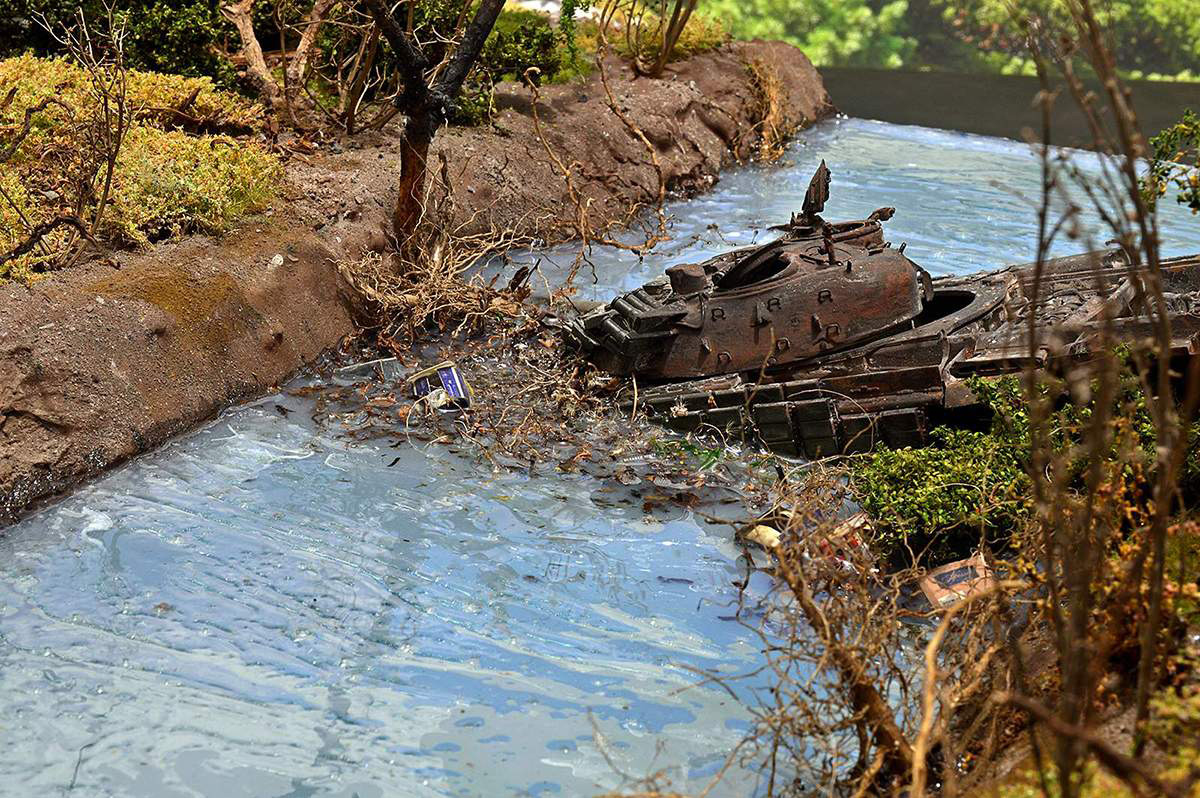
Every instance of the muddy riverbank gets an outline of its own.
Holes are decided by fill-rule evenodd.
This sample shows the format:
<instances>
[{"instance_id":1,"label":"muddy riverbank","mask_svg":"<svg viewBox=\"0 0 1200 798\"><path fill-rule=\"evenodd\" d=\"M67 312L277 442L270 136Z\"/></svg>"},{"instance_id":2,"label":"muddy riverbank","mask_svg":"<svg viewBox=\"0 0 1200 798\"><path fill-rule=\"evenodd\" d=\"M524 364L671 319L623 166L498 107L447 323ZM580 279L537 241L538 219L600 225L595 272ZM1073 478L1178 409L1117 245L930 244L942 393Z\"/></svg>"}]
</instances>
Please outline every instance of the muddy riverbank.
<instances>
[{"instance_id":1,"label":"muddy riverbank","mask_svg":"<svg viewBox=\"0 0 1200 798\"><path fill-rule=\"evenodd\" d=\"M142 253L122 253L47 277L30 287L12 283L0 288L0 523L13 520L35 502L159 444L235 402L261 394L355 332L349 295L337 277L336 262L383 245L395 174L395 139L382 136L316 147L292 146L287 187L273 211L220 240L196 236ZM609 88L618 107L639 126L655 150L655 158L607 105L607 93L597 75L582 83L543 88L538 110L549 144L574 171L574 184L597 224L618 220L634 205L655 199L659 169L669 191L689 195L712 186L720 169L752 154L762 109L746 65L758 61L779 77L778 106L788 122L802 126L830 115L834 109L816 70L802 53L786 44L740 43L677 65L665 80L637 79L615 64L609 69ZM517 235L543 235L575 213L566 184L535 134L529 90L513 86L499 92L496 124L483 129L451 129L440 134L434 153L446 155L455 225L471 233L499 227Z\"/></svg>"}]
</instances>

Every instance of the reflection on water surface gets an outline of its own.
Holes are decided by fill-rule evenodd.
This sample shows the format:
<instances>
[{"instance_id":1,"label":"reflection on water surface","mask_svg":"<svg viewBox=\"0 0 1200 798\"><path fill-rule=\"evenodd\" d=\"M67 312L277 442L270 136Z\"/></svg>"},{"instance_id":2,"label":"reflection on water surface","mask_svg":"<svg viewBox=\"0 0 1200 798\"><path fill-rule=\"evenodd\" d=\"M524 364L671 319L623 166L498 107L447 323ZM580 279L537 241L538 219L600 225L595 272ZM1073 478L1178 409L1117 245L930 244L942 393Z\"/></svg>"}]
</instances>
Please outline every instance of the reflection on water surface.
<instances>
[{"instance_id":1,"label":"reflection on water surface","mask_svg":"<svg viewBox=\"0 0 1200 798\"><path fill-rule=\"evenodd\" d=\"M669 766L677 789L698 789L718 770L747 725L748 712L718 687L680 690L696 682L688 667L742 674L760 664L758 639L731 619L739 573L727 527L705 525L685 508L647 519L639 503L588 477L531 478L493 471L444 449L345 441L336 425L317 424L312 401L284 393L234 411L7 530L0 542L0 792L7 796L178 796L583 796L620 785L593 738L593 720L618 767L637 776ZM751 241L798 206L815 163L825 157L835 173L830 218L861 217L882 204L899 207L890 236L935 273L968 271L1029 258L1033 217L1018 192L1035 190L1038 168L1024 146L1012 142L850 120L821 125L792 150L790 167L732 172L707 196L674 207L676 241L631 270L621 256L597 252L598 295L634 286L671 263ZM1168 249L1200 251L1200 228L1174 206L1167 218ZM752 793L753 775L736 769L713 795Z\"/></svg>"}]
</instances>

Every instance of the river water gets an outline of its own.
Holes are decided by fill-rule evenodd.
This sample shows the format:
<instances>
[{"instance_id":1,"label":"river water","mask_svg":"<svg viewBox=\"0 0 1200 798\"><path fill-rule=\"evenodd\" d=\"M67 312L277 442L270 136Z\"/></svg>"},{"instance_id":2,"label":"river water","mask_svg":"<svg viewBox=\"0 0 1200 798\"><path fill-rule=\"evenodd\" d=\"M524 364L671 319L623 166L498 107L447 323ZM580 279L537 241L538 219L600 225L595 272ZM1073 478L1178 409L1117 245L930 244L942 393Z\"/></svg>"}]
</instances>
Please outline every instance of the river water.
<instances>
[{"instance_id":1,"label":"river water","mask_svg":"<svg viewBox=\"0 0 1200 798\"><path fill-rule=\"evenodd\" d=\"M759 639L733 619L741 570L727 527L707 525L687 508L652 516L589 477L534 478L494 471L449 450L351 441L294 390L231 410L207 426L125 466L5 531L0 546L0 796L420 796L591 795L666 767L676 790L698 790L719 768L748 725L749 710L718 686L695 687L695 668L733 676L761 664ZM1038 167L1025 147L1003 140L843 119L807 132L782 167L728 173L710 195L672 207L675 241L641 262L597 252L595 295L632 287L670 263L750 241L798 206L815 163L824 157L835 174L829 218L860 216L883 204L900 208L889 235L935 274L973 270L1027 259L1033 245L1032 211L1015 192L1036 190ZM1171 206L1165 228L1168 249L1200 251L1200 223ZM711 795L753 794L754 771L736 766ZM735 691L745 701L753 681Z\"/></svg>"}]
</instances>

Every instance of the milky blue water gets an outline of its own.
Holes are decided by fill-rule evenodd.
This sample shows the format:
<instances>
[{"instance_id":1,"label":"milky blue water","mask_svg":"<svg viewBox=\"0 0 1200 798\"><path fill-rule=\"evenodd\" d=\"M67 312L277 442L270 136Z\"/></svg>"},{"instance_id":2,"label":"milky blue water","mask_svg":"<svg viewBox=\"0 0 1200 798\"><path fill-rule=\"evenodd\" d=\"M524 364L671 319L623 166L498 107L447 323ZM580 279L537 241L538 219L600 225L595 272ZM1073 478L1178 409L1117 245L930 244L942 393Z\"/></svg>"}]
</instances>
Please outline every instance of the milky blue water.
<instances>
[{"instance_id":1,"label":"milky blue water","mask_svg":"<svg viewBox=\"0 0 1200 798\"><path fill-rule=\"evenodd\" d=\"M1029 145L1012 140L856 119L829 120L806 132L778 166L745 168L724 174L713 192L671 207L671 242L660 246L632 270L633 255L617 249L595 248L578 282L581 297L605 299L618 291L630 291L675 262L702 260L734 246L744 246L779 235L766 228L788 221L791 213L799 210L812 175L823 158L832 172L831 197L823 216L830 220L863 218L881 205L898 209L884 230L893 244L907 243L906 254L936 276L993 269L1034 260L1037 235L1035 210L1040 197L1040 161ZM1168 198L1161 203L1160 222L1164 254L1200 253L1200 219ZM1100 227L1098 214L1080 196L1073 198L1083 208L1080 240L1061 237L1054 254L1071 254L1104 244L1110 236ZM551 284L571 266L577 249L568 247L538 255L542 270ZM1072 161L1085 174L1096 175L1100 169L1095 155L1074 151Z\"/></svg>"},{"instance_id":2,"label":"milky blue water","mask_svg":"<svg viewBox=\"0 0 1200 798\"><path fill-rule=\"evenodd\" d=\"M471 457L444 449L349 441L309 398L283 394L232 410L216 421L112 473L5 531L0 548L0 796L427 796L590 795L664 767L679 791L698 791L720 767L746 727L750 713L720 687L694 687L696 667L732 676L761 664L759 639L731 618L741 571L728 527L708 525L684 507L647 517L642 506L588 476L534 478L494 472ZM640 264L598 252L599 294L632 287L669 264L749 242L798 206L815 163L825 157L835 175L829 218L860 217L882 204L899 207L890 235L933 272L969 271L1028 258L1033 244L1033 212L1015 193L1037 189L1037 164L1019 143L844 119L810 130L790 153L790 166L728 173L712 194L672 207L676 240ZM1200 223L1170 207L1165 230L1169 249L1200 251ZM735 766L711 796L741 796L753 792L754 773Z\"/></svg>"}]
</instances>

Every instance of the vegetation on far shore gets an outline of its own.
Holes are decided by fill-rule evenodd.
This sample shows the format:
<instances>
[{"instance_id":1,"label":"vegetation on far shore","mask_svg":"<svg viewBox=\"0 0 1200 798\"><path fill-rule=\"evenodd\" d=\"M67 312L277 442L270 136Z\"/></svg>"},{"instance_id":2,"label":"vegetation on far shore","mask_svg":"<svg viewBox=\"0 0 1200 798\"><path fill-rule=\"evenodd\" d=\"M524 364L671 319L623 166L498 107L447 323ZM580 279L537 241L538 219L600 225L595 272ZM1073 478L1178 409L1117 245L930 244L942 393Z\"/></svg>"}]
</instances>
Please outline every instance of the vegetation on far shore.
<instances>
[{"instance_id":1,"label":"vegetation on far shore","mask_svg":"<svg viewBox=\"0 0 1200 798\"><path fill-rule=\"evenodd\" d=\"M1027 49L1020 19L1033 12L1059 28L1072 23L1061 0L1033 0L1015 5L1007 0L708 0L704 8L728 23L732 34L740 38L758 37L783 39L798 45L820 66L926 69L1032 75L1036 69ZM1099 5L1096 13L1120 66L1128 77L1191 80L1200 79L1200 0L1115 0Z\"/></svg>"},{"instance_id":2,"label":"vegetation on far shore","mask_svg":"<svg viewBox=\"0 0 1200 798\"><path fill-rule=\"evenodd\" d=\"M0 0L0 73L0 257L0 276L25 279L73 260L85 240L102 240L114 246L140 246L188 232L220 233L269 204L283 174L268 141L281 126L304 130L343 128L346 133L381 127L397 116L397 93L406 90L388 42L370 38L370 17L354 5L324 5L325 23L316 30L302 86L287 85L294 66L286 56L268 66L269 91L232 65L240 44L233 19L196 0L129 0L110 10L102 3L69 4L56 0ZM481 125L494 116L494 85L503 80L554 84L589 74L602 36L596 19L564 15L554 23L548 15L514 6L502 9L445 117L450 124ZM613 5L612 48L630 60L659 57L665 20L636 2ZM457 0L432 0L413 5L412 35L441 56L463 22ZM258 41L296 42L308 13L295 3L253 5L252 34ZM730 37L718 20L698 12L678 31L664 60L685 58L723 45ZM566 10L590 8L590 1L566 2ZM83 64L88 48L98 61Z\"/></svg>"}]
</instances>

